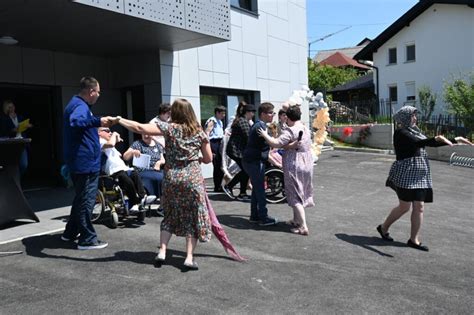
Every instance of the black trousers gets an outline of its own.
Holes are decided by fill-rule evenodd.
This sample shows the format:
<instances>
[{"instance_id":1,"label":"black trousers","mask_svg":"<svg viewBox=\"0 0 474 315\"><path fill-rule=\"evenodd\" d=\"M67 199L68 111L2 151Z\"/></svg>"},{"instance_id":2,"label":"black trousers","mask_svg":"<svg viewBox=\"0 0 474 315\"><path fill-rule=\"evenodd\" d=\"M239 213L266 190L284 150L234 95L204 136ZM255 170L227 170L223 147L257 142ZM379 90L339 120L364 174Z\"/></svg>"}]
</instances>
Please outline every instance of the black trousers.
<instances>
[{"instance_id":1,"label":"black trousers","mask_svg":"<svg viewBox=\"0 0 474 315\"><path fill-rule=\"evenodd\" d=\"M221 187L221 184L224 174L221 167L222 167L222 155L221 151L222 139L212 139L210 140L211 150L213 154L213 174L214 190L218 189L218 191Z\"/></svg>"},{"instance_id":2,"label":"black trousers","mask_svg":"<svg viewBox=\"0 0 474 315\"><path fill-rule=\"evenodd\" d=\"M249 178L248 174L245 171L242 165L242 159L240 158L232 157L232 158L237 164L240 167L241 171L235 175L232 179L227 185L228 187L233 188L236 184L240 182L240 195L242 195L246 194Z\"/></svg>"},{"instance_id":3,"label":"black trousers","mask_svg":"<svg viewBox=\"0 0 474 315\"><path fill-rule=\"evenodd\" d=\"M146 192L142 182L139 175L136 171L130 171L128 172L124 171L120 171L113 174L112 177L118 179L120 187L124 190L125 195L127 195L129 199L129 206L132 207L133 205L140 204L141 199L145 196Z\"/></svg>"}]
</instances>

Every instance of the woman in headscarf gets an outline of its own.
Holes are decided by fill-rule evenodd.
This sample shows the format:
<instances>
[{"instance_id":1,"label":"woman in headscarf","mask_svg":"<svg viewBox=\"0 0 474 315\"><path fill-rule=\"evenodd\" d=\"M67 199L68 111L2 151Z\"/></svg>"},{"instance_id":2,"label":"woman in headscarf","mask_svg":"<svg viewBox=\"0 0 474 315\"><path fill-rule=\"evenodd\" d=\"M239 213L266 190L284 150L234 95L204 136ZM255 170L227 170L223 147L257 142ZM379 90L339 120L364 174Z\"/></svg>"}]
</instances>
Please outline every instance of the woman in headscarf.
<instances>
[{"instance_id":1,"label":"woman in headscarf","mask_svg":"<svg viewBox=\"0 0 474 315\"><path fill-rule=\"evenodd\" d=\"M422 134L416 125L417 119L417 108L410 106L404 106L395 114L393 118L396 124L396 128L393 138L396 160L391 167L388 178L386 182L386 186L391 187L396 193L399 200L399 205L392 209L385 222L377 227L377 230L383 239L387 241L393 241L388 232L391 225L412 208L411 221L411 233L407 245L413 248L424 251L429 251L428 247L422 244L420 240L420 232L423 219L424 203L430 203L433 201L432 180L428 158L424 146L436 147L447 145L451 146L455 143L473 144L463 137L457 137L453 139L447 139L441 135L429 138Z\"/></svg>"}]
</instances>

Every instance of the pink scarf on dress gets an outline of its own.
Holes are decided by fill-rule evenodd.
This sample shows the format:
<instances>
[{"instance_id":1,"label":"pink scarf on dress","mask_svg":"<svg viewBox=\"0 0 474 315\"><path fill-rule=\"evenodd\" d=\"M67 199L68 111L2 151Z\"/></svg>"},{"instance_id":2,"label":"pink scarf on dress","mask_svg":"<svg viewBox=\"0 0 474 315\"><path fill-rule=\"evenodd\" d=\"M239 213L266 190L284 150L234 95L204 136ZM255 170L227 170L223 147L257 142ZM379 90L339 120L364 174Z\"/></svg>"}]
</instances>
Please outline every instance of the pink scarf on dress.
<instances>
[{"instance_id":1,"label":"pink scarf on dress","mask_svg":"<svg viewBox=\"0 0 474 315\"><path fill-rule=\"evenodd\" d=\"M212 230L213 233L221 243L228 255L232 258L237 261L242 262L247 260L247 258L243 257L237 253L227 236L224 230L220 224L206 192L205 193L205 198L206 204L211 222Z\"/></svg>"}]
</instances>

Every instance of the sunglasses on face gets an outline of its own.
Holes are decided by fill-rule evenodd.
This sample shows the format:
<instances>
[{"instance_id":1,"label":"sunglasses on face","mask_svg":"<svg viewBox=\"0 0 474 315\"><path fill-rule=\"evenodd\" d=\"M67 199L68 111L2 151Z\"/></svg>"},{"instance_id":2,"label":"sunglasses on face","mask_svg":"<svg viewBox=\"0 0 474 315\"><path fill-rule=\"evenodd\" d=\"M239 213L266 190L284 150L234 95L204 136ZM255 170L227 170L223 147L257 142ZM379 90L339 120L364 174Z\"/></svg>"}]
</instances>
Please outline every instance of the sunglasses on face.
<instances>
[{"instance_id":1,"label":"sunglasses on face","mask_svg":"<svg viewBox=\"0 0 474 315\"><path fill-rule=\"evenodd\" d=\"M99 131L104 132L111 133L111 130L109 129L102 129Z\"/></svg>"}]
</instances>

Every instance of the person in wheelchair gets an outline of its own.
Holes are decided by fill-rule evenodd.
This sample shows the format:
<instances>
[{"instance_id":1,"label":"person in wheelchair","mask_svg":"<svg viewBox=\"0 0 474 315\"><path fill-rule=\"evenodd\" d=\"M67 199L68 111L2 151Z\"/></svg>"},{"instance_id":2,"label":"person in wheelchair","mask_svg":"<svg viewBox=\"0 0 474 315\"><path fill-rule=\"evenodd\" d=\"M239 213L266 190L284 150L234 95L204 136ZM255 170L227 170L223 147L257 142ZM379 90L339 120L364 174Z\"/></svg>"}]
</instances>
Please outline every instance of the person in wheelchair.
<instances>
[{"instance_id":1,"label":"person in wheelchair","mask_svg":"<svg viewBox=\"0 0 474 315\"><path fill-rule=\"evenodd\" d=\"M139 157L143 154L150 155L150 160L147 166L134 166L135 170L137 170L140 177L146 190L150 195L154 195L159 199L161 196L161 186L163 179L163 168L165 161L163 154L163 148L159 143L154 140L154 137L144 133L141 140L134 141L128 150L123 155L123 159L126 161L130 161L135 157Z\"/></svg>"},{"instance_id":2,"label":"person in wheelchair","mask_svg":"<svg viewBox=\"0 0 474 315\"><path fill-rule=\"evenodd\" d=\"M98 130L101 149L106 156L106 161L103 170L106 174L118 180L120 186L124 191L129 200L130 213L144 211L143 207L146 202L150 202L149 198L147 198L145 189L138 173L134 170L126 165L122 158L120 152L115 147L116 143L123 141L118 132L112 132L109 128L101 127Z\"/></svg>"}]
</instances>

